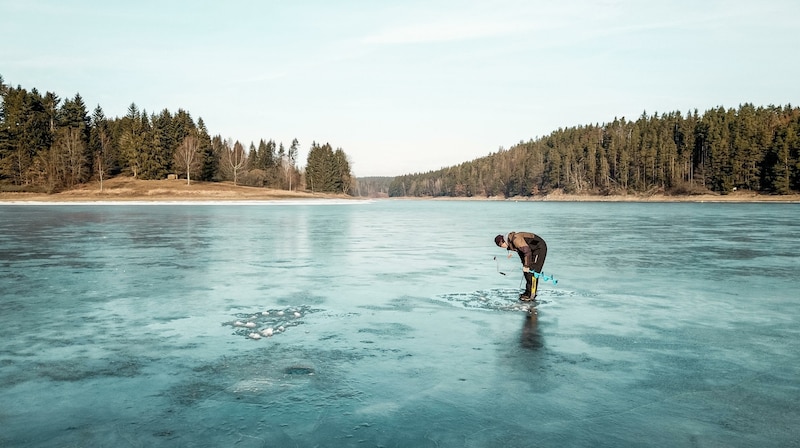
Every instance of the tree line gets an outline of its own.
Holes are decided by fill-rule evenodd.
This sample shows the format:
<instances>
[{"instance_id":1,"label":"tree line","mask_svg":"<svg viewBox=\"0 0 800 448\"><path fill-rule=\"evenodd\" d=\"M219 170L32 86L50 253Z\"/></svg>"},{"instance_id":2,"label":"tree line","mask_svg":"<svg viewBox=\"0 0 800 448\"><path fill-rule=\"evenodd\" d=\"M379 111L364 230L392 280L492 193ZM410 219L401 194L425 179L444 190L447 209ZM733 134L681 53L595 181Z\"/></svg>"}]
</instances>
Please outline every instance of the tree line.
<instances>
[{"instance_id":1,"label":"tree line","mask_svg":"<svg viewBox=\"0 0 800 448\"><path fill-rule=\"evenodd\" d=\"M610 123L558 129L547 136L528 141L472 161L434 171L398 176L389 183L388 196L445 196L460 197L483 196L533 196L559 190L574 194L616 194L662 192L669 194L692 194L709 191L727 194L737 189L774 194L787 194L800 189L800 109L789 106L756 107L751 104L742 104L737 109L713 108L700 115L696 109L685 116L679 112L649 115L644 112L635 122L620 118Z\"/></svg>"},{"instance_id":2,"label":"tree line","mask_svg":"<svg viewBox=\"0 0 800 448\"><path fill-rule=\"evenodd\" d=\"M373 176L369 177L357 177L354 195L362 197L380 198L384 198L388 197L388 190L395 177L381 176Z\"/></svg>"},{"instance_id":3,"label":"tree line","mask_svg":"<svg viewBox=\"0 0 800 448\"><path fill-rule=\"evenodd\" d=\"M341 148L333 150L329 144L312 143L305 169L298 166L299 141L295 138L288 147L271 140L245 146L238 141L211 135L201 117L195 122L188 111L179 109L175 114L166 109L151 114L132 103L123 117L107 118L99 104L90 115L80 94L63 100L50 91L41 96L38 90L7 86L0 75L0 189L57 192L90 181L98 181L102 190L103 179L122 174L141 179L164 179L171 175L191 181L230 181L235 184L291 190L308 189L317 192L351 193L354 181L347 156Z\"/></svg>"}]
</instances>

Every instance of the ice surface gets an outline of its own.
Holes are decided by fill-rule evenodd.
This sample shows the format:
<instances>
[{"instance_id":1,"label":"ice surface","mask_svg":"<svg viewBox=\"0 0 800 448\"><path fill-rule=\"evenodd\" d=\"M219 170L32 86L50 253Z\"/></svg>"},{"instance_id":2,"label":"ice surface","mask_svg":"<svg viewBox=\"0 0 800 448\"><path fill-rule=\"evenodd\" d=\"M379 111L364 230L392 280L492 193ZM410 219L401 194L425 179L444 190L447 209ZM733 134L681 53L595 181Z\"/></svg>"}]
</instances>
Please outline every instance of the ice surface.
<instances>
[{"instance_id":1,"label":"ice surface","mask_svg":"<svg viewBox=\"0 0 800 448\"><path fill-rule=\"evenodd\" d=\"M415 446L796 446L800 413L800 365L797 288L800 269L800 207L796 204L676 204L379 201L326 204L0 205L0 446ZM495 233L532 230L547 239L549 251L545 269L559 284L541 283L534 313L516 299L523 279L517 256L510 259L492 243Z\"/></svg>"}]
</instances>

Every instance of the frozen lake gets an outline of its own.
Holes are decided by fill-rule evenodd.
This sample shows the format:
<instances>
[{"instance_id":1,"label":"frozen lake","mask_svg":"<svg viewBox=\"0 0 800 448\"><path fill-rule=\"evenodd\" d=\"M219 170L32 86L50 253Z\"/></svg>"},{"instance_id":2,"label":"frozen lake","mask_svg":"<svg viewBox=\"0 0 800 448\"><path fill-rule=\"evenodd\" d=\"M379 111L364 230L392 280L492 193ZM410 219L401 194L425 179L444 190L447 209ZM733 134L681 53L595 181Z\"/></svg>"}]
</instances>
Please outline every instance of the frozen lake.
<instances>
[{"instance_id":1,"label":"frozen lake","mask_svg":"<svg viewBox=\"0 0 800 448\"><path fill-rule=\"evenodd\" d=\"M710 447L800 446L800 281L800 204L529 203L464 201L378 201L327 204L130 205L0 205L0 447L105 446L283 447L288 446L428 447L629 446ZM532 231L546 238L549 250L544 272L556 276L559 284L541 283L536 315L529 319L517 300L522 278L519 260L493 245L494 235L511 231ZM274 335L252 340L250 333L270 329Z\"/></svg>"}]
</instances>

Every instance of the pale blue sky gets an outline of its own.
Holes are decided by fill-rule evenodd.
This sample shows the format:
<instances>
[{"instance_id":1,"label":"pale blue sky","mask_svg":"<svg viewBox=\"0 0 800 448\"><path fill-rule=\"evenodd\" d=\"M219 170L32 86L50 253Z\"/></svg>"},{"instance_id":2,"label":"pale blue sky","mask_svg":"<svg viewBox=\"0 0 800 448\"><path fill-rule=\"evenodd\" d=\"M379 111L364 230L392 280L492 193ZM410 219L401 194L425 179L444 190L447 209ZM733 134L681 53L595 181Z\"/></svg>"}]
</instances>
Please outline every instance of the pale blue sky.
<instances>
[{"instance_id":1,"label":"pale blue sky","mask_svg":"<svg viewBox=\"0 0 800 448\"><path fill-rule=\"evenodd\" d=\"M624 0L368 1L188 1L0 0L0 73L9 84L53 92L66 99L80 92L90 112L98 103L109 117L123 116L132 101L149 112L188 110L196 121L201 116L212 134L248 143L264 138L289 145L293 138L300 139L302 166L312 140L342 148L350 157L356 176L395 175L433 170L471 160L566 127L611 121L616 117L636 118L643 113L704 110L719 106L735 108L748 101L758 106L800 104L800 3L795 0L663 1Z\"/></svg>"}]
</instances>

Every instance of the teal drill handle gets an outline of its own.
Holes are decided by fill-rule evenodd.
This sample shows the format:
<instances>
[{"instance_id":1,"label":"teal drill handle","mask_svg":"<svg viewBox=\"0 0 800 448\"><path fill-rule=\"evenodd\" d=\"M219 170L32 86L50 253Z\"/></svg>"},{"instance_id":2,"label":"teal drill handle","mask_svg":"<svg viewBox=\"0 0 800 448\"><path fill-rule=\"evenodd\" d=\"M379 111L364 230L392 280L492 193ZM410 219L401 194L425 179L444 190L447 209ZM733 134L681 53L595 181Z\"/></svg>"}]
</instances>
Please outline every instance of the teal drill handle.
<instances>
[{"instance_id":1,"label":"teal drill handle","mask_svg":"<svg viewBox=\"0 0 800 448\"><path fill-rule=\"evenodd\" d=\"M546 282L551 281L555 286L557 283L559 281L552 276L547 275L543 272L539 273L539 272L531 271L535 278L540 279L541 279Z\"/></svg>"}]
</instances>

